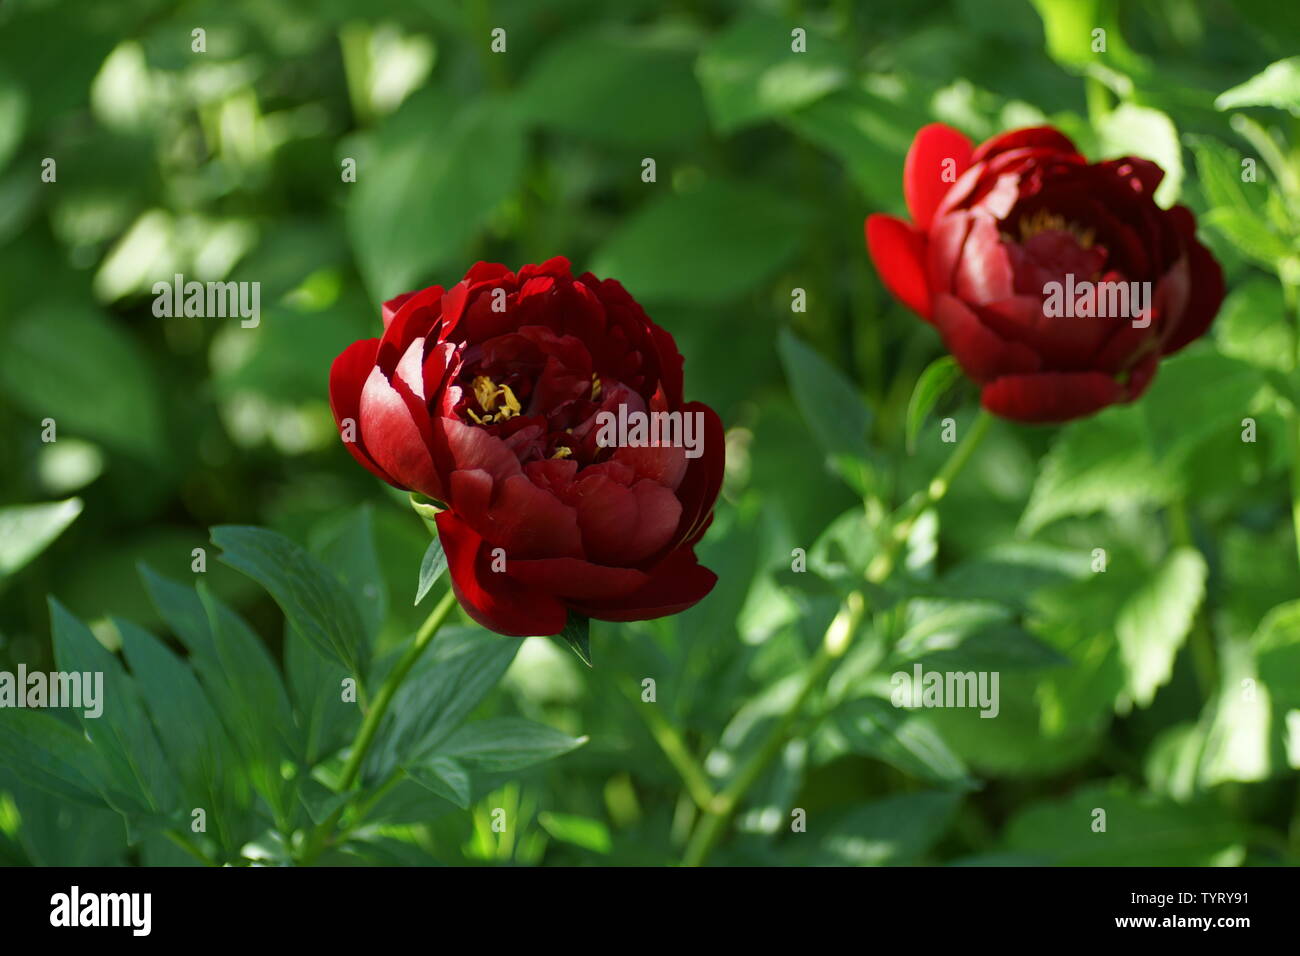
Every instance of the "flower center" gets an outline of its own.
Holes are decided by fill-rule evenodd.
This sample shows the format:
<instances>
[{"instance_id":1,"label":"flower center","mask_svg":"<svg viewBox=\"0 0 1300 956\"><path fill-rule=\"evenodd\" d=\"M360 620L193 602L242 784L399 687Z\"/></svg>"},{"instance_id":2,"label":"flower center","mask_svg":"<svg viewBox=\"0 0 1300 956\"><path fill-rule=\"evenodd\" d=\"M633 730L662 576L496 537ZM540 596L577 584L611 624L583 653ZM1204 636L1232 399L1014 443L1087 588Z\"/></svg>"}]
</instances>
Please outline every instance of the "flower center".
<instances>
[{"instance_id":1,"label":"flower center","mask_svg":"<svg viewBox=\"0 0 1300 956\"><path fill-rule=\"evenodd\" d=\"M488 375L477 375L472 382L472 387L475 398L483 414L476 414L472 408L466 407L466 411L476 423L483 425L506 421L521 413L521 405L511 389L508 385L497 385Z\"/></svg>"},{"instance_id":2,"label":"flower center","mask_svg":"<svg viewBox=\"0 0 1300 956\"><path fill-rule=\"evenodd\" d=\"M1069 221L1063 216L1045 209L1038 209L1029 215L1020 218L1018 223L1019 241L1022 245L1034 236L1047 231L1065 232L1073 236L1081 248L1086 249L1091 248L1095 240L1095 230L1082 228L1077 224Z\"/></svg>"}]
</instances>

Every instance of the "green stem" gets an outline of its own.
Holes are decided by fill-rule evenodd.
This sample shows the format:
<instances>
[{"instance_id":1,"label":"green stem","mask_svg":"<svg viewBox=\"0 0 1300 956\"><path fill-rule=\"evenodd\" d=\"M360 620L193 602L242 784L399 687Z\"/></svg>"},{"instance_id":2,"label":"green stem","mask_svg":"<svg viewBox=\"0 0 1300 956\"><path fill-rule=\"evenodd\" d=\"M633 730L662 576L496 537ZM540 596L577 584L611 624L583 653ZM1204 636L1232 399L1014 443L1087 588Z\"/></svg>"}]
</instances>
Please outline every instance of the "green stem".
<instances>
[{"instance_id":1,"label":"green stem","mask_svg":"<svg viewBox=\"0 0 1300 956\"><path fill-rule=\"evenodd\" d=\"M790 731L810 697L820 686L832 666L846 651L862 617L865 605L860 593L854 592L849 595L829 627L816 655L807 665L796 697L772 726L760 747L742 767L720 794L713 798L691 837L683 859L684 866L702 866L723 835L742 800L787 742Z\"/></svg>"},{"instance_id":2,"label":"green stem","mask_svg":"<svg viewBox=\"0 0 1300 956\"><path fill-rule=\"evenodd\" d=\"M866 572L868 580L875 584L884 581L893 570L899 552L911 534L914 524L924 512L943 500L956 477L965 466L987 433L993 420L993 415L982 407L966 435L924 491L917 494L900 511L880 553L873 559Z\"/></svg>"},{"instance_id":3,"label":"green stem","mask_svg":"<svg viewBox=\"0 0 1300 956\"><path fill-rule=\"evenodd\" d=\"M456 603L453 590L449 589L447 593L433 609L417 633L411 645L389 674L365 717L342 770L337 791L342 793L351 789L358 779L362 766L387 711L400 686L450 614ZM316 859L335 830L347 805L340 807L313 831L300 861L306 866Z\"/></svg>"},{"instance_id":4,"label":"green stem","mask_svg":"<svg viewBox=\"0 0 1300 956\"><path fill-rule=\"evenodd\" d=\"M624 691L642 717L656 742L677 771L691 797L702 810L707 810L714 800L715 795L706 774L691 753L677 728L653 705L640 701L631 691Z\"/></svg>"}]
</instances>

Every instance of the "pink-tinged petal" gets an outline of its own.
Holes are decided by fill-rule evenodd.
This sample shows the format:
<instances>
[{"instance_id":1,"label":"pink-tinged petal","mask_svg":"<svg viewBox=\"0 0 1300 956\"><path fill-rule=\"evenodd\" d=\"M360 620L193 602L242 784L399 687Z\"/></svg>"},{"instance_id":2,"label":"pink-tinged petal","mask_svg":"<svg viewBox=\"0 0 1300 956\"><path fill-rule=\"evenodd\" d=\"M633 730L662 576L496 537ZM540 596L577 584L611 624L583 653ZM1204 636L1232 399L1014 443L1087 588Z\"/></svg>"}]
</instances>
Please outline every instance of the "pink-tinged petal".
<instances>
[{"instance_id":1,"label":"pink-tinged petal","mask_svg":"<svg viewBox=\"0 0 1300 956\"><path fill-rule=\"evenodd\" d=\"M613 460L629 466L633 471L636 477L650 479L674 491L679 487L686 473L689 460L686 456L687 448L674 446L667 447L623 447L616 450ZM703 441L702 431L697 433Z\"/></svg>"},{"instance_id":2,"label":"pink-tinged petal","mask_svg":"<svg viewBox=\"0 0 1300 956\"><path fill-rule=\"evenodd\" d=\"M934 222L928 239L925 262L927 281L931 294L953 291L957 268L974 218L969 212L959 211L944 216Z\"/></svg>"},{"instance_id":3,"label":"pink-tinged petal","mask_svg":"<svg viewBox=\"0 0 1300 956\"><path fill-rule=\"evenodd\" d=\"M374 368L380 341L376 338L356 341L346 349L332 363L329 380L329 396L331 409L343 437L350 422L353 441L344 440L344 445L355 460L378 478L397 487L402 485L384 471L373 459L365 447L362 436L360 406L362 392L366 381Z\"/></svg>"},{"instance_id":4,"label":"pink-tinged petal","mask_svg":"<svg viewBox=\"0 0 1300 956\"><path fill-rule=\"evenodd\" d=\"M397 296L383 303L381 307L382 319L385 330L389 327L393 318L404 303L417 293L409 292Z\"/></svg>"},{"instance_id":5,"label":"pink-tinged petal","mask_svg":"<svg viewBox=\"0 0 1300 956\"><path fill-rule=\"evenodd\" d=\"M940 295L935 298L934 322L946 345L968 376L978 383L984 384L1004 375L1037 371L1042 366L1038 355L1031 349L1019 343L1005 340L981 322L980 318L963 302L949 295Z\"/></svg>"},{"instance_id":6,"label":"pink-tinged petal","mask_svg":"<svg viewBox=\"0 0 1300 956\"><path fill-rule=\"evenodd\" d=\"M995 136L975 149L970 158L971 165L983 162L1000 153L1027 148L1077 155L1077 149L1070 139L1054 128L1044 126L1025 128L1011 131Z\"/></svg>"},{"instance_id":7,"label":"pink-tinged petal","mask_svg":"<svg viewBox=\"0 0 1300 956\"><path fill-rule=\"evenodd\" d=\"M503 441L482 428L468 425L456 419L443 417L440 421L440 428L455 470L483 469L498 483L521 472L518 460L510 451Z\"/></svg>"},{"instance_id":8,"label":"pink-tinged petal","mask_svg":"<svg viewBox=\"0 0 1300 956\"><path fill-rule=\"evenodd\" d=\"M534 560L513 560L508 565L510 575L525 584L567 600L596 601L617 599L632 593L649 582L649 576L643 572L632 568L608 567L573 558L549 558Z\"/></svg>"},{"instance_id":9,"label":"pink-tinged petal","mask_svg":"<svg viewBox=\"0 0 1300 956\"><path fill-rule=\"evenodd\" d=\"M443 511L436 518L439 539L446 554L453 589L462 607L479 624L500 634L519 637L552 635L562 631L568 618L565 606L548 593L513 579L508 573L509 563L507 558L506 572L493 572L491 546L451 512Z\"/></svg>"},{"instance_id":10,"label":"pink-tinged petal","mask_svg":"<svg viewBox=\"0 0 1300 956\"><path fill-rule=\"evenodd\" d=\"M366 442L366 449L380 467L394 478L399 487L419 492L434 498L441 498L442 490L429 448L406 402L379 368L375 366L367 379L360 400L360 433Z\"/></svg>"},{"instance_id":11,"label":"pink-tinged petal","mask_svg":"<svg viewBox=\"0 0 1300 956\"><path fill-rule=\"evenodd\" d=\"M969 302L980 304L1002 300L1014 295L1014 274L1007 250L1003 243L996 221L988 216L976 215L958 261L955 276L954 291L957 296Z\"/></svg>"},{"instance_id":12,"label":"pink-tinged petal","mask_svg":"<svg viewBox=\"0 0 1300 956\"><path fill-rule=\"evenodd\" d=\"M1098 372L1076 372L1064 373L1046 372L1037 374L1005 376L985 386L982 393L982 403L985 408L998 416L1020 422L1041 424L1060 423L1092 414L1123 399L1123 390L1111 376Z\"/></svg>"},{"instance_id":13,"label":"pink-tinged petal","mask_svg":"<svg viewBox=\"0 0 1300 956\"><path fill-rule=\"evenodd\" d=\"M1195 220L1193 214L1183 206L1176 206L1167 212L1184 238L1191 279L1191 287L1188 293L1185 309L1173 333L1164 346L1165 355L1176 352L1205 334L1219 310L1225 294L1225 287L1221 266L1210 253L1195 237Z\"/></svg>"},{"instance_id":14,"label":"pink-tinged petal","mask_svg":"<svg viewBox=\"0 0 1300 956\"><path fill-rule=\"evenodd\" d=\"M650 572L650 580L637 591L615 601L607 602L593 601L569 602L573 609L592 618L609 621L626 621L647 620L675 614L685 610L697 603L711 591L717 579L712 572L698 564L693 553L687 549L674 552Z\"/></svg>"},{"instance_id":15,"label":"pink-tinged petal","mask_svg":"<svg viewBox=\"0 0 1300 956\"><path fill-rule=\"evenodd\" d=\"M903 177L905 198L914 226L922 232L928 231L934 213L944 196L955 181L969 166L972 149L969 139L959 132L943 124L936 123L925 126L918 131L905 158Z\"/></svg>"},{"instance_id":16,"label":"pink-tinged petal","mask_svg":"<svg viewBox=\"0 0 1300 956\"><path fill-rule=\"evenodd\" d=\"M882 214L872 214L866 219L865 230L867 246L878 273L889 291L907 307L925 319L930 315L930 295L925 275L926 242L923 236L902 220Z\"/></svg>"},{"instance_id":17,"label":"pink-tinged petal","mask_svg":"<svg viewBox=\"0 0 1300 956\"><path fill-rule=\"evenodd\" d=\"M668 544L678 529L683 506L670 490L652 481L642 479L629 488L603 474L584 474L574 486L574 498L585 552L593 562L615 566L631 566L643 561Z\"/></svg>"}]
</instances>

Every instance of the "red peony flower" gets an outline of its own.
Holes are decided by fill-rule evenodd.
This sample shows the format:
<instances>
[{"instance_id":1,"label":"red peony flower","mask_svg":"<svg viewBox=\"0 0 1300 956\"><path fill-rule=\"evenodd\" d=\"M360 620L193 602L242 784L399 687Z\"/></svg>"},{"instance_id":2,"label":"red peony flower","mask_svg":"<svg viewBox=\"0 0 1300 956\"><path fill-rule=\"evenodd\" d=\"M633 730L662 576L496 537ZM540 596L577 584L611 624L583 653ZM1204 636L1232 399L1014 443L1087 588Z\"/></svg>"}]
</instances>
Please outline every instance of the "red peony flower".
<instances>
[{"instance_id":1,"label":"red peony flower","mask_svg":"<svg viewBox=\"0 0 1300 956\"><path fill-rule=\"evenodd\" d=\"M435 517L456 595L471 617L496 632L518 636L559 634L570 611L611 622L650 619L682 611L708 595L717 577L695 560L694 547L710 523L724 468L724 432L716 412L701 403L683 403L683 360L669 334L654 323L617 281L572 276L566 259L558 258L513 273L500 264L477 263L450 291L436 285L383 303L383 337L355 342L334 361L330 377L330 402L347 448L364 467L398 488L421 493L446 507Z\"/></svg>"},{"instance_id":2,"label":"red peony flower","mask_svg":"<svg viewBox=\"0 0 1300 956\"><path fill-rule=\"evenodd\" d=\"M1060 422L1088 415L1112 404L1136 400L1151 382L1160 359L1205 334L1225 294L1220 266L1195 237L1195 216L1182 205L1163 211L1151 198L1164 173L1150 161L1129 157L1090 164L1063 134L1046 126L1003 133L974 149L961 133L936 123L919 130L904 164L904 192L912 223L875 213L866 220L867 247L885 284L895 296L933 326L968 376L982 386L983 407L1002 417L1027 422Z\"/></svg>"}]
</instances>

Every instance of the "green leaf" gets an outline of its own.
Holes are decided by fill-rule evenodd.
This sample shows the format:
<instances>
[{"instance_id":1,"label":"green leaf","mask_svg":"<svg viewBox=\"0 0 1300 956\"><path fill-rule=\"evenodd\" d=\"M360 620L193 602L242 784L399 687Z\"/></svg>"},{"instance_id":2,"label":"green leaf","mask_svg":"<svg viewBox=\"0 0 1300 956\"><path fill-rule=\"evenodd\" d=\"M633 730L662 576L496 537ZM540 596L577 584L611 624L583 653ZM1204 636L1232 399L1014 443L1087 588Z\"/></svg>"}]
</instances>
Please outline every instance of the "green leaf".
<instances>
[{"instance_id":1,"label":"green leaf","mask_svg":"<svg viewBox=\"0 0 1300 956\"><path fill-rule=\"evenodd\" d=\"M214 821L219 818L226 827L235 808L233 794L243 774L243 769L219 718L191 669L152 635L128 622L114 621L121 635L125 656L142 691L155 728L191 807L203 807Z\"/></svg>"},{"instance_id":2,"label":"green leaf","mask_svg":"<svg viewBox=\"0 0 1300 956\"><path fill-rule=\"evenodd\" d=\"M382 573L376 548L371 506L363 505L351 513L341 524L334 528L327 544L317 552L323 564L332 571L356 606L372 647L386 620L388 599L387 586Z\"/></svg>"},{"instance_id":3,"label":"green leaf","mask_svg":"<svg viewBox=\"0 0 1300 956\"><path fill-rule=\"evenodd\" d=\"M1279 264L1295 253L1293 247L1287 239L1277 233L1266 219L1245 210L1236 208L1215 208L1204 216L1205 223L1222 234L1244 255L1273 272L1279 271Z\"/></svg>"},{"instance_id":4,"label":"green leaf","mask_svg":"<svg viewBox=\"0 0 1300 956\"><path fill-rule=\"evenodd\" d=\"M19 778L62 798L93 807L110 805L104 794L109 773L102 756L79 729L45 711L0 707L0 764Z\"/></svg>"},{"instance_id":5,"label":"green leaf","mask_svg":"<svg viewBox=\"0 0 1300 956\"><path fill-rule=\"evenodd\" d=\"M756 15L739 20L715 38L700 55L695 68L715 125L721 133L730 133L756 122L789 113L813 102L845 84L851 75L851 55L840 42L802 21L796 23L765 15ZM806 51L794 52L792 30L797 27L806 33Z\"/></svg>"},{"instance_id":6,"label":"green leaf","mask_svg":"<svg viewBox=\"0 0 1300 956\"><path fill-rule=\"evenodd\" d=\"M711 306L727 305L749 292L793 257L805 238L803 228L806 217L801 207L785 196L757 186L710 180L690 192L669 195L645 205L623 223L599 250L591 267L598 276L615 276L641 302L680 302Z\"/></svg>"},{"instance_id":7,"label":"green leaf","mask_svg":"<svg viewBox=\"0 0 1300 956\"><path fill-rule=\"evenodd\" d=\"M568 646L581 661L589 667L593 667L589 643L590 620L586 616L570 611L566 619L565 627L560 634L555 635L556 639Z\"/></svg>"},{"instance_id":8,"label":"green leaf","mask_svg":"<svg viewBox=\"0 0 1300 956\"><path fill-rule=\"evenodd\" d=\"M1287 708L1300 708L1300 600L1279 604L1269 612L1260 624L1252 640L1256 652L1260 679L1265 683L1274 699Z\"/></svg>"},{"instance_id":9,"label":"green leaf","mask_svg":"<svg viewBox=\"0 0 1300 956\"><path fill-rule=\"evenodd\" d=\"M1255 366L1205 349L1185 351L1164 361L1158 374L1139 406L1146 419L1152 447L1165 473L1184 467L1187 456L1199 445L1216 435L1230 434L1235 440L1240 438L1242 418L1248 414L1253 398L1266 380Z\"/></svg>"},{"instance_id":10,"label":"green leaf","mask_svg":"<svg viewBox=\"0 0 1300 956\"><path fill-rule=\"evenodd\" d=\"M439 539L435 537L430 543L422 560L417 590L414 604L418 606L447 568L447 559L443 548Z\"/></svg>"},{"instance_id":11,"label":"green leaf","mask_svg":"<svg viewBox=\"0 0 1300 956\"><path fill-rule=\"evenodd\" d=\"M330 571L292 541L272 531L258 527L225 525L212 528L212 541L223 549L222 562L244 573L263 586L277 602L289 623L322 654L336 660L358 678L364 675L368 661L369 647L356 605Z\"/></svg>"},{"instance_id":12,"label":"green leaf","mask_svg":"<svg viewBox=\"0 0 1300 956\"><path fill-rule=\"evenodd\" d=\"M929 364L918 379L909 401L906 425L906 445L909 454L914 454L917 435L932 409L939 400L963 375L953 356L946 355L938 358Z\"/></svg>"},{"instance_id":13,"label":"green leaf","mask_svg":"<svg viewBox=\"0 0 1300 956\"><path fill-rule=\"evenodd\" d=\"M1116 622L1116 634L1127 675L1128 689L1139 706L1149 706L1158 688L1169 680L1175 657L1190 629L1197 609L1204 597L1207 568L1200 553L1188 547L1174 550L1159 568L1126 603Z\"/></svg>"},{"instance_id":14,"label":"green leaf","mask_svg":"<svg viewBox=\"0 0 1300 956\"><path fill-rule=\"evenodd\" d=\"M1006 849L1031 854L1045 864L1067 866L1199 866L1239 864L1244 856L1246 833L1215 803L1180 805L1152 795L1136 794L1119 785L1091 784L1064 799L1034 805L1015 814L1007 829ZM1102 823L1098 810L1105 811L1104 831L1093 829Z\"/></svg>"},{"instance_id":15,"label":"green leaf","mask_svg":"<svg viewBox=\"0 0 1300 956\"><path fill-rule=\"evenodd\" d=\"M88 717L85 708L74 708L73 712L82 729L108 765L110 786L129 798L136 805L124 809L153 814L163 814L174 808L177 796L174 775L148 719L139 688L126 672L118 658L101 645L88 628L55 600L50 598L51 629L56 665L60 671L102 675L102 714Z\"/></svg>"},{"instance_id":16,"label":"green leaf","mask_svg":"<svg viewBox=\"0 0 1300 956\"><path fill-rule=\"evenodd\" d=\"M1177 130L1168 115L1156 109L1129 103L1121 103L1118 107L1106 115L1099 124L1098 132L1103 159L1131 156L1147 159L1159 165L1165 174L1155 193L1156 203L1166 208L1174 204L1178 198L1184 174L1182 152Z\"/></svg>"},{"instance_id":17,"label":"green leaf","mask_svg":"<svg viewBox=\"0 0 1300 956\"><path fill-rule=\"evenodd\" d=\"M358 156L357 183L344 187L352 192L346 219L358 263L373 298L383 300L415 288L439 269L466 258L471 241L477 236L496 207L515 192L523 170L526 142L509 104L489 98L468 100L432 93L415 95L387 120L369 156Z\"/></svg>"},{"instance_id":18,"label":"green leaf","mask_svg":"<svg viewBox=\"0 0 1300 956\"><path fill-rule=\"evenodd\" d=\"M1268 106L1289 111L1292 115L1300 117L1300 56L1293 56L1270 64L1265 70L1248 80L1220 94L1215 101L1216 108L1222 110L1258 106Z\"/></svg>"},{"instance_id":19,"label":"green leaf","mask_svg":"<svg viewBox=\"0 0 1300 956\"><path fill-rule=\"evenodd\" d=\"M831 820L809 827L815 832L824 832L809 862L818 865L847 866L879 866L908 864L917 860L943 835L961 799L955 791L923 791L892 796L861 805Z\"/></svg>"},{"instance_id":20,"label":"green leaf","mask_svg":"<svg viewBox=\"0 0 1300 956\"><path fill-rule=\"evenodd\" d=\"M437 748L439 754L454 758L473 769L496 772L518 770L568 753L586 742L586 737L576 738L544 725L518 718L502 717L483 720L464 725Z\"/></svg>"},{"instance_id":21,"label":"green leaf","mask_svg":"<svg viewBox=\"0 0 1300 956\"><path fill-rule=\"evenodd\" d=\"M1156 463L1150 451L1150 440L1141 407L1110 407L1095 417L1063 427L1050 452L1044 457L1020 526L1022 533L1033 534L1051 522L1063 517L1084 515L1132 504L1160 504L1167 500L1176 488L1175 479Z\"/></svg>"},{"instance_id":22,"label":"green leaf","mask_svg":"<svg viewBox=\"0 0 1300 956\"><path fill-rule=\"evenodd\" d=\"M684 45L645 36L643 30L632 35L601 28L571 34L545 48L523 83L517 100L520 118L559 131L619 147L684 146L700 138L707 124L703 100L691 68L691 51Z\"/></svg>"},{"instance_id":23,"label":"green leaf","mask_svg":"<svg viewBox=\"0 0 1300 956\"><path fill-rule=\"evenodd\" d=\"M477 629L444 628L414 668L394 698L393 703L380 728L364 767L366 783L381 781L398 766L416 765L440 746L495 686L506 671L522 643L520 639L504 637Z\"/></svg>"},{"instance_id":24,"label":"green leaf","mask_svg":"<svg viewBox=\"0 0 1300 956\"><path fill-rule=\"evenodd\" d=\"M975 786L975 782L959 757L952 752L944 741L924 717L894 706L890 702L874 698L864 698L846 703L833 715L834 726L852 752L880 760L901 771L926 782L964 789Z\"/></svg>"},{"instance_id":25,"label":"green leaf","mask_svg":"<svg viewBox=\"0 0 1300 956\"><path fill-rule=\"evenodd\" d=\"M1290 373L1294 364L1294 332L1289 323L1279 320L1285 310L1280 283L1276 279L1254 276L1241 283L1228 294L1213 325L1219 350L1226 356L1250 363L1260 368Z\"/></svg>"},{"instance_id":26,"label":"green leaf","mask_svg":"<svg viewBox=\"0 0 1300 956\"><path fill-rule=\"evenodd\" d=\"M1069 664L1069 659L1054 648L1040 641L1015 622L1010 609L1002 605L985 602L969 602L934 604L922 602L914 607L918 620L899 638L892 651L891 666L904 667L920 662L924 670L945 671L983 671L1030 670Z\"/></svg>"},{"instance_id":27,"label":"green leaf","mask_svg":"<svg viewBox=\"0 0 1300 956\"><path fill-rule=\"evenodd\" d=\"M99 440L121 451L145 459L155 459L163 447L161 400L149 362L122 327L91 308L48 303L21 317L0 335L0 386L18 406L40 419L53 418L60 434L74 434Z\"/></svg>"},{"instance_id":28,"label":"green leaf","mask_svg":"<svg viewBox=\"0 0 1300 956\"><path fill-rule=\"evenodd\" d=\"M801 341L788 329L782 329L778 341L778 350L794 399L810 430L827 455L846 455L857 460L866 460L869 455L867 435L871 422L870 411L854 384L813 349Z\"/></svg>"},{"instance_id":29,"label":"green leaf","mask_svg":"<svg viewBox=\"0 0 1300 956\"><path fill-rule=\"evenodd\" d=\"M550 811L544 811L538 815L538 822L545 831L555 839L595 853L608 854L612 847L612 840L608 829L604 823L597 819L570 814L563 814Z\"/></svg>"},{"instance_id":30,"label":"green leaf","mask_svg":"<svg viewBox=\"0 0 1300 956\"><path fill-rule=\"evenodd\" d=\"M82 500L74 497L58 502L28 505L17 505L0 508L0 581L18 571L54 541L79 515L83 508Z\"/></svg>"},{"instance_id":31,"label":"green leaf","mask_svg":"<svg viewBox=\"0 0 1300 956\"><path fill-rule=\"evenodd\" d=\"M428 757L419 763L405 768L406 774L413 780L442 798L451 802L461 809L468 809L471 798L471 785L469 775L461 764L449 757L435 754Z\"/></svg>"}]
</instances>

